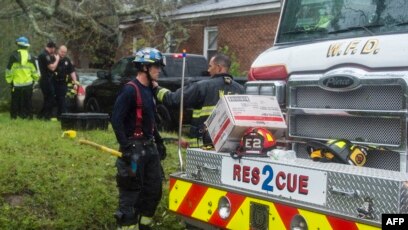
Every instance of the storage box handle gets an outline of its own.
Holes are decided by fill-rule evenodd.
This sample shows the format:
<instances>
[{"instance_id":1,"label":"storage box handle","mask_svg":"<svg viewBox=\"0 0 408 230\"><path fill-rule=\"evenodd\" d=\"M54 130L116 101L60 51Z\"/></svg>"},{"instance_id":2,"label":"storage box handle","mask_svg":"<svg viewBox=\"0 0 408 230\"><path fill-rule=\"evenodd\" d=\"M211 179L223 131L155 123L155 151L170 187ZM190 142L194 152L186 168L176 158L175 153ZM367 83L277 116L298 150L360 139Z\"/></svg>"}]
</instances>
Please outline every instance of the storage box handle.
<instances>
[{"instance_id":1,"label":"storage box handle","mask_svg":"<svg viewBox=\"0 0 408 230\"><path fill-rule=\"evenodd\" d=\"M203 170L216 171L217 172L221 170L217 167L212 167L207 164L204 164L201 168L205 169Z\"/></svg>"},{"instance_id":2,"label":"storage box handle","mask_svg":"<svg viewBox=\"0 0 408 230\"><path fill-rule=\"evenodd\" d=\"M332 193L345 196L354 197L359 197L360 193L360 191L351 189L347 189L339 187L333 186L329 189Z\"/></svg>"}]
</instances>

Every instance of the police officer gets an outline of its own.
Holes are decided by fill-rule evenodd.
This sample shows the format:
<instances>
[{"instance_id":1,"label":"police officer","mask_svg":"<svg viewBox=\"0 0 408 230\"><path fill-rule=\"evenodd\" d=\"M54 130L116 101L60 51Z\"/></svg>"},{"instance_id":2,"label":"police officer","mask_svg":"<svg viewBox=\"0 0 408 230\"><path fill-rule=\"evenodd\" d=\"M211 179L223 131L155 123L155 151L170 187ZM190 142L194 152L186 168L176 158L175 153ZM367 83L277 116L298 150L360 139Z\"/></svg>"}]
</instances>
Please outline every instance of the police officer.
<instances>
[{"instance_id":1,"label":"police officer","mask_svg":"<svg viewBox=\"0 0 408 230\"><path fill-rule=\"evenodd\" d=\"M208 79L189 84L184 89L184 107L194 108L191 122L192 124L190 131L190 137L203 138L203 144L211 146L212 145L211 140L207 132L205 132L204 122L212 112L219 99L224 95L235 94L240 94L244 93L244 89L242 85L234 81L232 76L228 74L231 63L229 57L223 54L217 54L211 58L209 64L208 71L211 77ZM158 101L169 107L178 107L180 103L181 88L174 92L171 92L167 89L159 87L156 92ZM158 83L154 83L154 87L156 87Z\"/></svg>"},{"instance_id":2,"label":"police officer","mask_svg":"<svg viewBox=\"0 0 408 230\"><path fill-rule=\"evenodd\" d=\"M41 74L41 77L39 81L40 87L42 91L43 95L43 106L38 116L39 119L50 120L52 114L52 110L54 103L55 93L52 81L52 79L55 75L55 71L57 66L59 62L59 55L55 55L56 45L53 41L47 43L45 48L38 57L39 66Z\"/></svg>"},{"instance_id":3,"label":"police officer","mask_svg":"<svg viewBox=\"0 0 408 230\"><path fill-rule=\"evenodd\" d=\"M25 119L25 118L32 119L32 106L31 102L33 86L34 81L38 80L39 76L36 68L35 61L28 51L28 47L30 46L29 41L26 37L19 37L16 42L18 49L11 54L6 70L5 76L7 83L11 84L11 105L10 114L12 119L16 119L18 117Z\"/></svg>"},{"instance_id":4,"label":"police officer","mask_svg":"<svg viewBox=\"0 0 408 230\"><path fill-rule=\"evenodd\" d=\"M67 52L67 48L65 45L61 45L58 50L59 61L54 75L52 79L53 86L58 109L57 114L59 116L63 113L67 112L66 100L66 96L68 89L67 82L74 82L74 89L76 89L78 83L76 74L74 66L69 58L66 56Z\"/></svg>"},{"instance_id":5,"label":"police officer","mask_svg":"<svg viewBox=\"0 0 408 230\"><path fill-rule=\"evenodd\" d=\"M156 111L152 81L157 81L162 66L164 66L162 55L157 49L151 48L143 48L137 52L134 61L134 65L137 70L137 76L123 87L117 98L113 109L111 121L116 137L120 145L120 150L124 155L116 161L117 172L117 184L119 191L119 207L115 215L119 226L133 226L140 229L150 229L152 218L158 205L162 195L162 180L160 159L164 159L166 152L165 147L156 127L155 116Z\"/></svg>"}]
</instances>

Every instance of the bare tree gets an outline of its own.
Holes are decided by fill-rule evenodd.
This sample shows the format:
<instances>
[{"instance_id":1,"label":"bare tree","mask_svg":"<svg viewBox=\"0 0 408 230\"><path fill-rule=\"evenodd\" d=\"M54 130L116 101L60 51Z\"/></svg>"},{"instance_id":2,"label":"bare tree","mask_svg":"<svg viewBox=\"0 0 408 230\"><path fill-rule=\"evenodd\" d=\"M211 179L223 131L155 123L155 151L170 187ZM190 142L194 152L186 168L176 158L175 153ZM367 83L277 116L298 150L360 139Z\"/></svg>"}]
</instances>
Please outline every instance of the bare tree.
<instances>
[{"instance_id":1,"label":"bare tree","mask_svg":"<svg viewBox=\"0 0 408 230\"><path fill-rule=\"evenodd\" d=\"M179 43L185 40L188 36L187 31L179 24L174 22L168 17L163 17L164 13L172 10L184 4L188 4L199 0L89 0L1 0L4 2L0 13L0 19L22 19L26 20L26 25L41 41L52 40L65 43L72 49L81 51L81 55L88 55L93 63L107 63L112 61L116 48L120 46L122 33L119 27L121 20L126 17L137 18L144 16L144 18L151 17L149 28L154 31L156 27L161 28L166 36L162 36L161 48L167 48L171 43L165 39L172 36L172 43Z\"/></svg>"}]
</instances>

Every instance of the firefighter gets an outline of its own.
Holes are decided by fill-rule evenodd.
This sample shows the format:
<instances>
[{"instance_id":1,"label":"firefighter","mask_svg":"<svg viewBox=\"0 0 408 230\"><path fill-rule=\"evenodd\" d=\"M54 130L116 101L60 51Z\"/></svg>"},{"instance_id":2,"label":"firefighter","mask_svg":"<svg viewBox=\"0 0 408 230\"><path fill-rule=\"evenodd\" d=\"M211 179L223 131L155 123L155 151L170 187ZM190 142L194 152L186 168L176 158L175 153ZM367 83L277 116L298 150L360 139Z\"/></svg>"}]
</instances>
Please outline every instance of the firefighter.
<instances>
[{"instance_id":1,"label":"firefighter","mask_svg":"<svg viewBox=\"0 0 408 230\"><path fill-rule=\"evenodd\" d=\"M19 48L11 54L6 70L6 74L5 76L7 83L11 84L11 105L10 114L12 119L16 119L18 117L25 119L32 119L32 106L31 101L34 81L37 81L39 77L36 67L34 58L28 51L29 45L30 47L29 40L25 37L20 37L16 39L16 43Z\"/></svg>"},{"instance_id":2,"label":"firefighter","mask_svg":"<svg viewBox=\"0 0 408 230\"><path fill-rule=\"evenodd\" d=\"M58 50L59 61L56 69L56 73L52 79L53 86L55 93L55 97L57 104L57 114L58 118L62 113L67 113L66 98L68 88L67 84L73 82L74 84L74 89L76 89L78 84L77 78L74 66L69 58L66 56L67 52L67 48L65 45L61 45Z\"/></svg>"},{"instance_id":3,"label":"firefighter","mask_svg":"<svg viewBox=\"0 0 408 230\"><path fill-rule=\"evenodd\" d=\"M43 106L38 116L39 119L50 120L52 115L52 110L54 103L55 93L54 88L52 83L52 79L55 75L55 71L59 61L59 55L56 55L55 51L56 49L56 44L52 41L47 43L45 48L38 57L39 66L41 75L39 82L41 90L43 94Z\"/></svg>"},{"instance_id":4,"label":"firefighter","mask_svg":"<svg viewBox=\"0 0 408 230\"><path fill-rule=\"evenodd\" d=\"M184 87L184 107L194 108L192 118L190 132L190 137L198 138L202 138L204 146L211 146L212 144L209 136L204 125L204 122L212 112L219 99L224 95L236 94L240 94L244 93L244 89L242 85L234 81L232 76L228 73L231 65L231 62L229 57L223 54L217 54L211 58L209 64L208 71L211 77L208 79L193 83L190 84ZM156 91L156 94L158 101L169 107L178 107L180 103L181 89L171 93L168 89L158 87ZM155 87L157 87L157 83L155 83Z\"/></svg>"},{"instance_id":5,"label":"firefighter","mask_svg":"<svg viewBox=\"0 0 408 230\"><path fill-rule=\"evenodd\" d=\"M120 145L120 150L124 155L116 161L117 173L117 185L119 192L119 207L115 215L118 225L122 228L127 228L130 226L141 229L151 229L152 218L160 201L162 194L162 174L160 160L165 158L166 154L166 149L156 127L155 118L156 109L152 85L152 81L157 81L161 68L164 64L162 59L162 55L157 49L151 48L143 48L137 52L134 61L134 65L137 71L137 76L123 87L117 98L113 109L111 121L116 137Z\"/></svg>"}]
</instances>

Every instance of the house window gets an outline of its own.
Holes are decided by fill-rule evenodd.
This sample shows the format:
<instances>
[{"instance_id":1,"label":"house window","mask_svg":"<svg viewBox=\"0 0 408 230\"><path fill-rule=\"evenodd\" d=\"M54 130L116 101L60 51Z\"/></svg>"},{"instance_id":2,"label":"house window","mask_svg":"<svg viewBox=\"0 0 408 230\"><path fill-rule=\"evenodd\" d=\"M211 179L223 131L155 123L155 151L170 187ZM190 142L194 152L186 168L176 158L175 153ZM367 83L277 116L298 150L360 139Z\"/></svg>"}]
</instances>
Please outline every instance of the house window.
<instances>
[{"instance_id":1,"label":"house window","mask_svg":"<svg viewBox=\"0 0 408 230\"><path fill-rule=\"evenodd\" d=\"M216 27L206 27L204 33L204 50L203 55L207 57L207 59L212 57L217 52L218 46L217 42L218 34L218 28Z\"/></svg>"}]
</instances>

